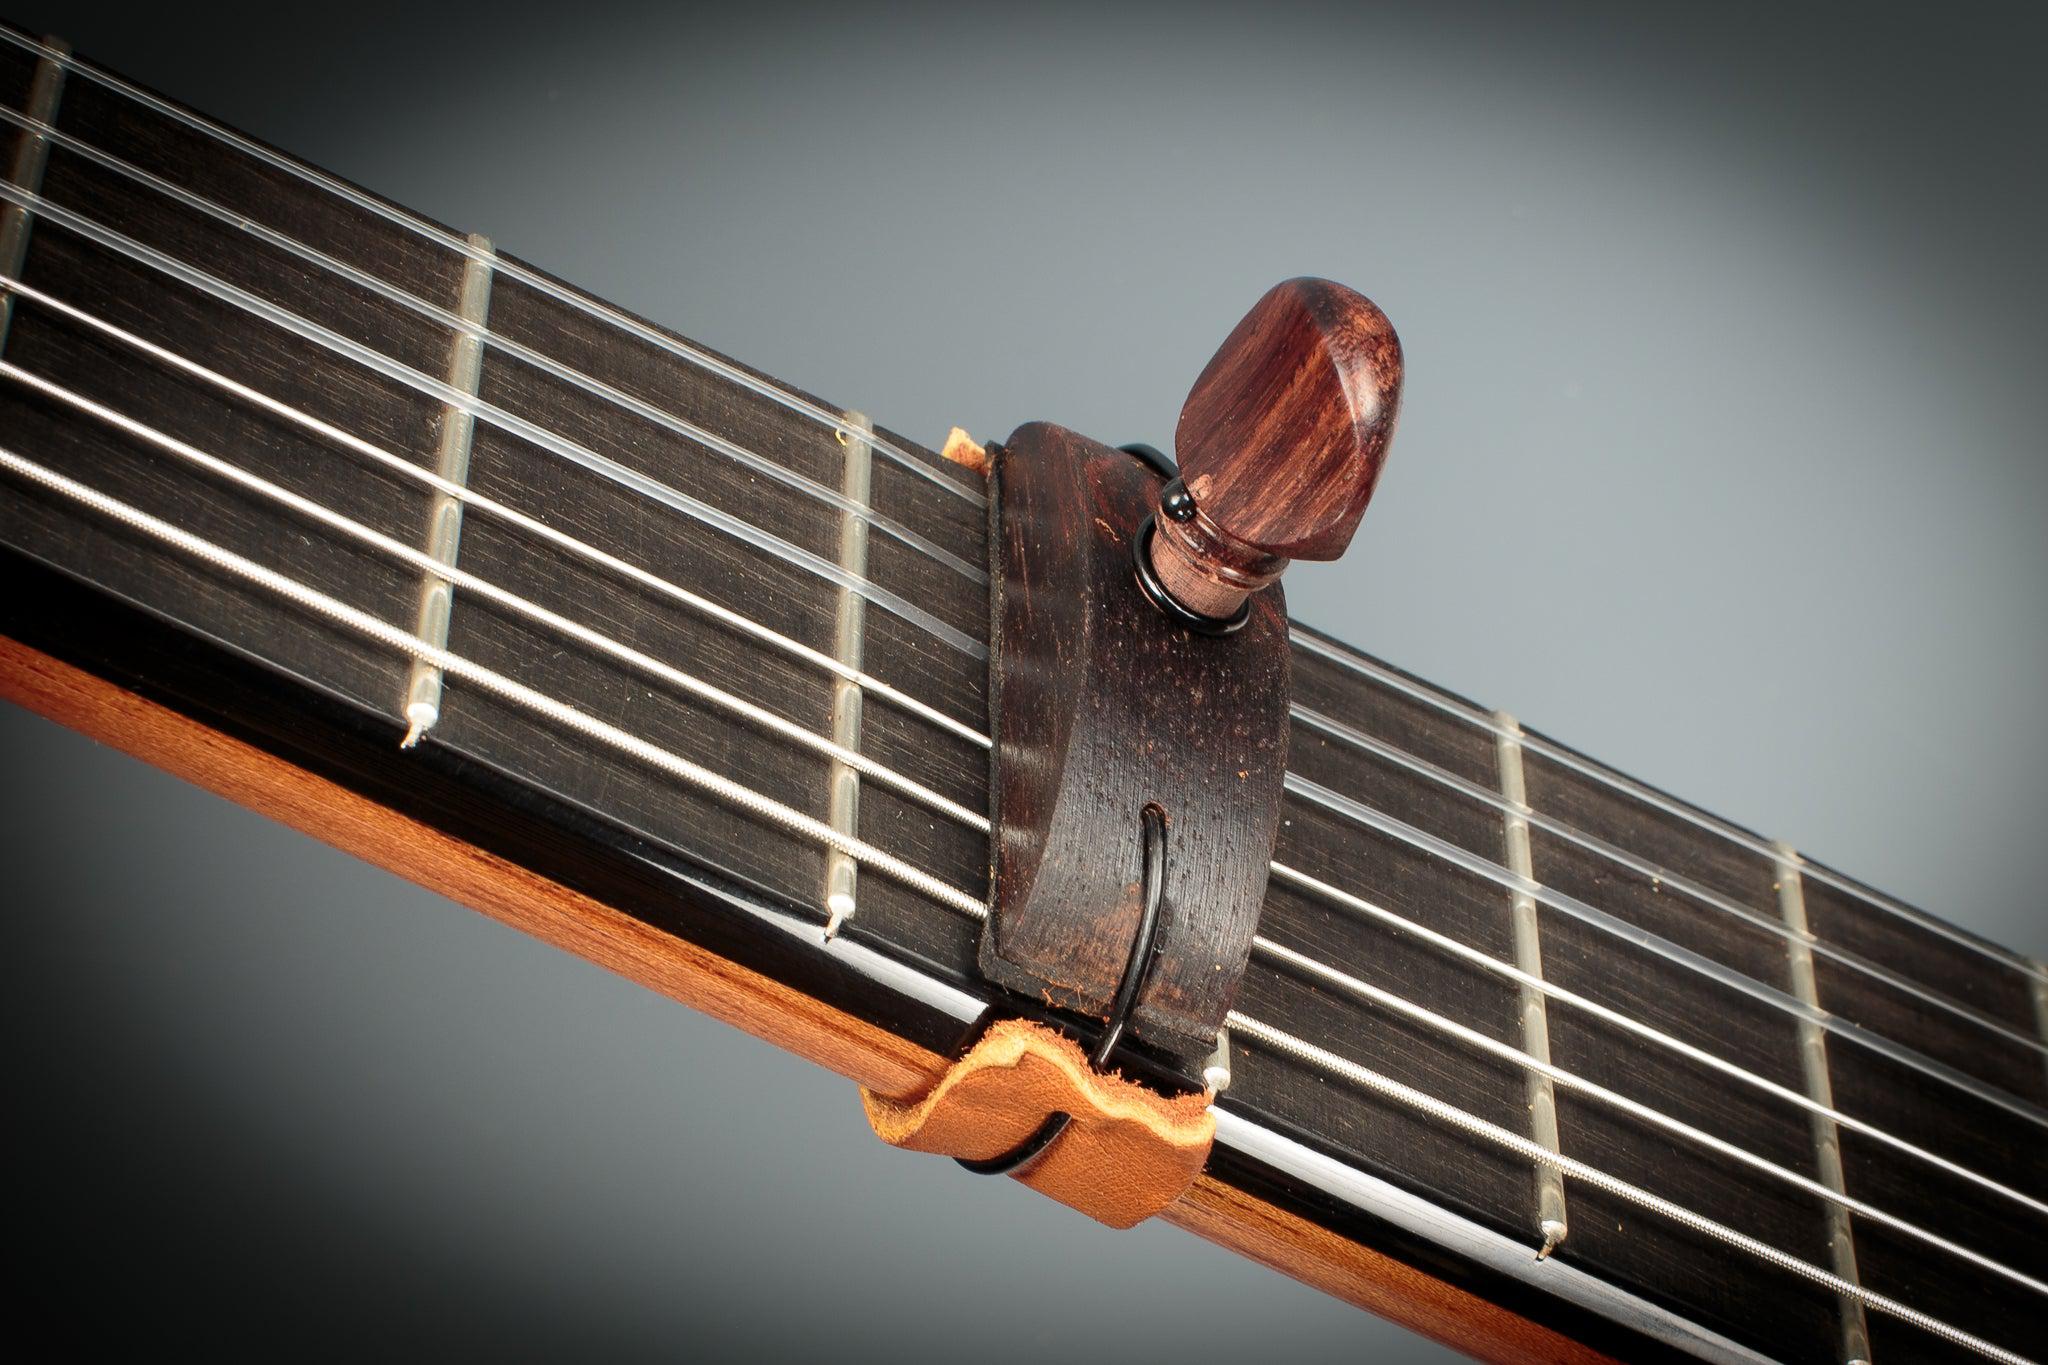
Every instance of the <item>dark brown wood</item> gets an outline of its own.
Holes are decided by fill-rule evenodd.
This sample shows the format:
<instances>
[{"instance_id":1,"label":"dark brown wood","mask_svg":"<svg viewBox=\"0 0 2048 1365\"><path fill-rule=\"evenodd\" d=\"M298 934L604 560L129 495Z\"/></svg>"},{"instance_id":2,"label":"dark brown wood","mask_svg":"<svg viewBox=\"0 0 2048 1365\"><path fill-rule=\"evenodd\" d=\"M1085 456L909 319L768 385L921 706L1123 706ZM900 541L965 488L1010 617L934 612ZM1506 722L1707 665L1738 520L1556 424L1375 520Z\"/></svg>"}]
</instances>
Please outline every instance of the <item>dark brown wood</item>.
<instances>
[{"instance_id":1,"label":"dark brown wood","mask_svg":"<svg viewBox=\"0 0 2048 1365\"><path fill-rule=\"evenodd\" d=\"M1132 538L1157 494L1158 476L1133 457L1048 423L1019 428L996 456L997 500L993 686L996 871L993 907L978 959L989 978L1067 1009L1104 1017L1125 971L1139 915L1140 811L1152 802L1169 817L1165 900L1154 959L1133 1020L1137 1037L1196 1061L1206 1056L1237 992L1250 949L1279 818L1286 763L1288 657L1284 603L1278 592L1262 595L1244 629L1224 637L1197 635L1168 620L1142 595L1131 563Z\"/></svg>"},{"instance_id":2,"label":"dark brown wood","mask_svg":"<svg viewBox=\"0 0 2048 1365\"><path fill-rule=\"evenodd\" d=\"M1377 483L1398 416L1403 364L1399 340L1385 314L1360 294L1325 279L1297 278L1273 287L1244 317L1202 371L1182 408L1176 431L1176 455L1194 509L1185 519L1162 515L1152 560L1168 592L1202 616L1228 617L1244 597L1274 580L1292 559L1334 560L1346 549Z\"/></svg>"}]
</instances>

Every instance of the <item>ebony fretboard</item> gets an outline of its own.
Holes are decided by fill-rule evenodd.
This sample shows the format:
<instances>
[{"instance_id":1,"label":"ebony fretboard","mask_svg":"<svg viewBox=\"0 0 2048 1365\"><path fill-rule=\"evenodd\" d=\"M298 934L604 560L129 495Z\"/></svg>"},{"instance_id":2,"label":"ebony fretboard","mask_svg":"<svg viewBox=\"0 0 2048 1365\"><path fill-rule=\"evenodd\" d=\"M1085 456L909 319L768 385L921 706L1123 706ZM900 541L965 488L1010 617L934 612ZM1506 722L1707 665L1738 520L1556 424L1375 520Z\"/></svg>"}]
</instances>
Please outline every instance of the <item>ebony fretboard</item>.
<instances>
[{"instance_id":1,"label":"ebony fretboard","mask_svg":"<svg viewBox=\"0 0 2048 1365\"><path fill-rule=\"evenodd\" d=\"M409 633L434 577L95 414L102 408L429 554L520 599L856 752L967 812L986 805L986 513L979 476L459 236L312 174L20 39L0 40L7 233L24 248L1 364L0 448ZM2048 1092L2043 971L1316 635L1297 637L1290 795L1257 952L1238 1007L1246 1015L2013 1352L2036 1351L2042 1294L1930 1243L1929 1233L2031 1278L2048 1280ZM16 470L0 475L1 629L936 1050L958 1043L960 1020L856 976L741 913L750 903L825 922L828 848L462 677L448 677L418 747L400 751L418 662ZM1553 1257L1750 1350L1797 1361L1981 1359L1758 1258L1239 1035L1224 1110L1528 1248L1554 1240ZM456 587L444 649L819 823L848 818L834 761L534 618ZM1656 1354L1670 1340L1465 1260L1415 1230L1225 1144L1215 1159L1221 1177L1617 1352ZM974 969L977 921L899 878L862 866L847 933L935 981L994 1000ZM973 901L986 895L987 835L883 783L861 780L853 834ZM447 495L246 397L253 390L547 528L464 507L458 536L437 541ZM723 610L917 701L913 709L869 689L850 728L842 675L719 619ZM1522 1063L1546 1055L1550 1066L1656 1111L1653 1123ZM1845 1211L1829 1190L1884 1211L1913 1232ZM1697 1133L1731 1144L1796 1182L1699 1143ZM564 550L571 540L638 572Z\"/></svg>"}]
</instances>

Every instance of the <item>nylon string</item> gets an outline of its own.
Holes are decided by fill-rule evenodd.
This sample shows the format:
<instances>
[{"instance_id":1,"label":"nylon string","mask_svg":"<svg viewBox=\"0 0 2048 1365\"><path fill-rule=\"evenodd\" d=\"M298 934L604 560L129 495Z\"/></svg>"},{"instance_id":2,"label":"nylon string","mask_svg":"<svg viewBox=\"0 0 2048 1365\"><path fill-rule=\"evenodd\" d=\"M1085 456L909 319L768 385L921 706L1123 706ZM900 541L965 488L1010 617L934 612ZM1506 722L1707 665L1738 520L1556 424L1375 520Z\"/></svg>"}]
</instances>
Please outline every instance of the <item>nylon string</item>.
<instances>
[{"instance_id":1,"label":"nylon string","mask_svg":"<svg viewBox=\"0 0 2048 1365\"><path fill-rule=\"evenodd\" d=\"M1417 1111L1532 1162L1551 1166L1576 1179L1710 1238L1742 1250L1773 1267L1809 1281L1875 1311L1888 1314L1952 1343L2006 1365L2034 1365L2029 1359L1910 1307L1901 1301L1854 1284L1766 1243L1584 1162L1558 1152L1346 1058L1298 1038L1239 1011L1231 1011L1227 1022L1234 1038L1243 1037Z\"/></svg>"},{"instance_id":2,"label":"nylon string","mask_svg":"<svg viewBox=\"0 0 2048 1365\"><path fill-rule=\"evenodd\" d=\"M606 653L734 713L775 734L837 758L973 830L988 833L987 816L969 810L887 768L739 698L544 609L464 570L447 568L422 551L385 536L103 405L0 359L0 375L66 404L215 474L423 570L441 574L468 591L524 614L598 651ZM1461 1026L1402 1001L1380 997L1375 988L1262 938L1257 944L1266 955L1344 986L1351 994L1399 1009L1413 1010L1431 1022L1485 1048L1504 1048L1489 1038L1472 1038ZM1882 1221L1890 1217L1880 1211L1853 1205L1857 1211ZM1277 864L1276 873L1307 881ZM1697 1141L1713 1144L1721 1140L1693 1133ZM1791 1174L1766 1163L1767 1169L1784 1177ZM42 298L39 291L27 290L27 297ZM1976 1254L1961 1248L1957 1253L1969 1258ZM1652 1111L1640 1116L1664 1119ZM1615 1096L1614 1103L1635 1104Z\"/></svg>"},{"instance_id":3,"label":"nylon string","mask_svg":"<svg viewBox=\"0 0 2048 1365\"><path fill-rule=\"evenodd\" d=\"M738 696L602 634L412 546L396 540L124 414L0 359L0 375L78 410L159 449L434 576L499 605L795 743L843 763L968 828L986 834L990 828L987 815L969 809L910 778Z\"/></svg>"},{"instance_id":4,"label":"nylon string","mask_svg":"<svg viewBox=\"0 0 2048 1365\"><path fill-rule=\"evenodd\" d=\"M1524 748L1568 768L1608 790L1618 792L1702 830L1710 836L1774 861L1779 854L1770 842L1718 820L1640 782L1614 772L1542 736L1524 731L1518 737ZM1413 680L1394 669L1296 626L1291 627L1291 640L1297 647L1412 698L1467 725L1498 737L1504 731L1491 714ZM2048 967L2010 949L1982 940L1900 901L1818 865L1802 863L1801 875L1847 893L1863 902L2040 982L2048 982Z\"/></svg>"},{"instance_id":5,"label":"nylon string","mask_svg":"<svg viewBox=\"0 0 2048 1365\"><path fill-rule=\"evenodd\" d=\"M834 849L950 908L979 916L986 912L980 899L877 847L759 793L734 780L673 753L469 659L434 646L381 619L0 446L0 467L346 628L471 683L489 693L638 760L789 833Z\"/></svg>"},{"instance_id":6,"label":"nylon string","mask_svg":"<svg viewBox=\"0 0 2048 1365\"><path fill-rule=\"evenodd\" d=\"M1360 802L1290 773L1287 778L1288 789L1356 824L1392 836L1443 861L1513 891L1519 891L1622 942L1632 944L1783 1013L1806 1020L2031 1123L2048 1128L2048 1113L2019 1097L1850 1020L1803 1001L1775 987L1583 901L1524 878L1449 841L1409 825Z\"/></svg>"},{"instance_id":7,"label":"nylon string","mask_svg":"<svg viewBox=\"0 0 2048 1365\"><path fill-rule=\"evenodd\" d=\"M844 665L830 655L780 634L746 616L557 529L510 506L428 471L399 455L122 328L35 287L17 281L0 279L0 288L34 302L237 399L332 442L389 470L543 539L577 557L642 586L806 664L847 679L937 727L986 749L988 736L865 672Z\"/></svg>"}]
</instances>

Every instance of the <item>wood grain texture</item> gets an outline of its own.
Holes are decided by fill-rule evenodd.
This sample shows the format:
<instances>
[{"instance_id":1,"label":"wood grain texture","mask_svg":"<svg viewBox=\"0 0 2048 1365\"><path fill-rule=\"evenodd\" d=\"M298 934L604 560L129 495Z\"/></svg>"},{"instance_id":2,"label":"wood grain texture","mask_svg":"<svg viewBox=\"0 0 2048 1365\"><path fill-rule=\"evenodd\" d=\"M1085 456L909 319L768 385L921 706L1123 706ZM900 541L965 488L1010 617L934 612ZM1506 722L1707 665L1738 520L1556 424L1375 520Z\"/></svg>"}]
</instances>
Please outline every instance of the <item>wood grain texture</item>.
<instances>
[{"instance_id":1,"label":"wood grain texture","mask_svg":"<svg viewBox=\"0 0 2048 1365\"><path fill-rule=\"evenodd\" d=\"M1162 1217L1180 1227L1475 1358L1504 1365L1597 1365L1611 1358L1390 1257L1377 1253L1211 1178L1203 1177Z\"/></svg>"},{"instance_id":2,"label":"wood grain texture","mask_svg":"<svg viewBox=\"0 0 2048 1365\"><path fill-rule=\"evenodd\" d=\"M998 503L994 670L995 903L981 942L980 965L990 979L1072 1010L1104 1017L1124 975L1139 917L1140 811L1155 802L1168 814L1165 898L1152 966L1135 1008L1134 1030L1141 1039L1200 1063L1235 998L1250 949L1278 823L1286 764L1288 650L1283 600L1277 592L1261 596L1245 629L1221 638L1195 634L1170 621L1143 596L1130 563L1132 539L1157 494L1158 477L1133 457L1049 424L1032 424L1016 431L996 456Z\"/></svg>"},{"instance_id":3,"label":"wood grain texture","mask_svg":"<svg viewBox=\"0 0 2048 1365\"><path fill-rule=\"evenodd\" d=\"M1403 370L1400 342L1384 313L1357 292L1326 280L1299 278L1276 285L1241 320L1194 383L1176 423L1175 452L1194 510L1188 519L1162 517L1153 562L1170 593L1202 615L1227 616L1242 597L1272 581L1292 558L1335 559L1346 549L1376 486L1397 421Z\"/></svg>"}]
</instances>

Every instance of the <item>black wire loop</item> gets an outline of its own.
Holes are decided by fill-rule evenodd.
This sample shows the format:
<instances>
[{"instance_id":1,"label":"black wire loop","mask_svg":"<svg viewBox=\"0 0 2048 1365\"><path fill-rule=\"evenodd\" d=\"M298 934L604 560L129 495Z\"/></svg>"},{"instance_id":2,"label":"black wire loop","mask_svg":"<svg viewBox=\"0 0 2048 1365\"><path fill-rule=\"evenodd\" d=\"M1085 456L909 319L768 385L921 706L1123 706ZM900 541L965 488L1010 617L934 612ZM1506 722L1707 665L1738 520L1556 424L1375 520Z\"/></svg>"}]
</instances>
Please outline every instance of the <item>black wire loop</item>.
<instances>
[{"instance_id":1,"label":"black wire loop","mask_svg":"<svg viewBox=\"0 0 2048 1365\"><path fill-rule=\"evenodd\" d=\"M1229 617L1211 617L1190 610L1171 594L1159 579L1151 557L1151 546L1155 531L1155 516L1149 513L1141 523L1133 542L1132 560L1139 587L1149 601L1172 622L1194 633L1209 636L1229 635L1241 629L1250 620L1251 600L1247 597Z\"/></svg>"},{"instance_id":2,"label":"black wire loop","mask_svg":"<svg viewBox=\"0 0 2048 1365\"><path fill-rule=\"evenodd\" d=\"M1103 1030L1089 1056L1090 1067L1099 1073L1106 1067L1129 1022L1129 1017L1154 961L1156 938L1164 892L1166 848L1166 815L1158 803L1148 803L1141 812L1142 851L1141 916L1122 978ZM960 1167L979 1175L1003 1175L1020 1171L1039 1159L1070 1125L1073 1116L1063 1110L1049 1114L1037 1129L1010 1151L982 1160L955 1158Z\"/></svg>"},{"instance_id":3,"label":"black wire loop","mask_svg":"<svg viewBox=\"0 0 2048 1365\"><path fill-rule=\"evenodd\" d=\"M1178 480L1179 472L1175 461L1157 448L1147 443L1130 443L1119 447L1118 449L1137 458L1159 474L1163 481Z\"/></svg>"},{"instance_id":4,"label":"black wire loop","mask_svg":"<svg viewBox=\"0 0 2048 1365\"><path fill-rule=\"evenodd\" d=\"M1155 529L1155 515L1147 513L1132 541L1133 567L1141 590L1149 601L1170 620L1193 633L1212 636L1228 635L1242 628L1250 618L1249 597L1228 617L1210 617L1190 610L1171 595L1159 579L1151 561L1151 544ZM1193 503L1189 501L1175 462L1155 447L1139 442L1118 447L1121 451L1135 457L1167 482L1162 492L1161 511L1176 520L1184 520L1193 515Z\"/></svg>"}]
</instances>

